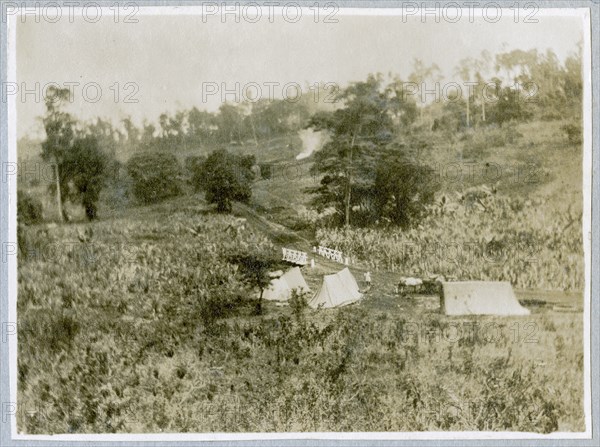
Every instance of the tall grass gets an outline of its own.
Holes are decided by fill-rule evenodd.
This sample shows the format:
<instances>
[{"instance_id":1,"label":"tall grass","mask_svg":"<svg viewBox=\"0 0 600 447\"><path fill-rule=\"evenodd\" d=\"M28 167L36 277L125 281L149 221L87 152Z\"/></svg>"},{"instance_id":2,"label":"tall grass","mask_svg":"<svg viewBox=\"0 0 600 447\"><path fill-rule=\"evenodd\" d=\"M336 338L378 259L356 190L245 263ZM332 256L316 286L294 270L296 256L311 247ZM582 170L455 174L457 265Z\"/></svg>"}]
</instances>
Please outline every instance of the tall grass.
<instances>
[{"instance_id":1,"label":"tall grass","mask_svg":"<svg viewBox=\"0 0 600 447\"><path fill-rule=\"evenodd\" d=\"M267 307L265 316L253 316L254 291L248 290L236 268L224 261L231 249L269 243L251 229L235 230L233 217L202 214L193 208L154 214L155 219L136 217L93 223L93 240L79 242L77 224L48 229L48 238L65 248L52 256L30 256L19 265L18 328L18 429L24 433L310 431L520 430L540 432L583 429L581 314L534 314L526 321L515 319L451 319L423 309L376 311L359 306L323 311L309 310L299 301L289 308ZM459 337L448 337L454 324L464 328L473 323L495 323L493 336L464 333Z\"/></svg>"},{"instance_id":2,"label":"tall grass","mask_svg":"<svg viewBox=\"0 0 600 447\"><path fill-rule=\"evenodd\" d=\"M493 196L474 203L464 202L452 208L445 204L441 204L431 210L429 216L416 227L406 231L390 229L318 229L316 238L319 244L341 250L347 255L367 264L370 268L394 271L413 275L442 274L462 279L485 280L506 280L519 287L550 290L582 290L584 278L583 263L583 242L581 228L581 217L567 212L557 212L550 217L538 212L542 201L513 199Z\"/></svg>"}]
</instances>

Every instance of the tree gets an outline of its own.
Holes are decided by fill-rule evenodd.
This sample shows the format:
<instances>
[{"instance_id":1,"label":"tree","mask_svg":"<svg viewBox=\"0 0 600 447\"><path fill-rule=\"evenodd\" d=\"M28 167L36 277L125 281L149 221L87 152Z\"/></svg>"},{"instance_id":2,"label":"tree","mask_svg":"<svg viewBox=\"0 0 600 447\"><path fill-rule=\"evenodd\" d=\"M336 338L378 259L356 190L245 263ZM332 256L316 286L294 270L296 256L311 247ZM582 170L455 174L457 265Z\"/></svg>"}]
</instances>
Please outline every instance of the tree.
<instances>
[{"instance_id":1,"label":"tree","mask_svg":"<svg viewBox=\"0 0 600 447\"><path fill-rule=\"evenodd\" d=\"M416 104L415 98L411 95L407 95L405 91L404 92L406 83L397 77L386 87L388 97L390 98L390 107L394 118L396 122L395 124L407 127L414 123L419 113Z\"/></svg>"},{"instance_id":2,"label":"tree","mask_svg":"<svg viewBox=\"0 0 600 447\"><path fill-rule=\"evenodd\" d=\"M478 67L476 59L471 58L465 58L460 61L458 66L455 69L456 74L462 79L466 88L466 126L471 128L471 110L470 106L472 101L472 86L473 88L472 80L477 72Z\"/></svg>"},{"instance_id":3,"label":"tree","mask_svg":"<svg viewBox=\"0 0 600 447\"><path fill-rule=\"evenodd\" d=\"M148 151L155 149L155 137L156 127L152 123L144 122L143 125L143 129L140 138L140 144L139 146L141 150Z\"/></svg>"},{"instance_id":4,"label":"tree","mask_svg":"<svg viewBox=\"0 0 600 447\"><path fill-rule=\"evenodd\" d=\"M501 53L496 55L496 71L504 70L507 82L520 83L528 82L531 78L532 70L537 63L538 59L538 52L534 49L527 51L517 49L506 53Z\"/></svg>"},{"instance_id":5,"label":"tree","mask_svg":"<svg viewBox=\"0 0 600 447\"><path fill-rule=\"evenodd\" d=\"M410 83L416 85L418 93L421 97L421 106L419 109L420 118L423 119L423 110L425 101L422 96L423 88L427 82L436 83L442 79L441 71L438 65L435 63L429 66L425 65L422 60L415 58L413 61L413 70L408 79Z\"/></svg>"},{"instance_id":6,"label":"tree","mask_svg":"<svg viewBox=\"0 0 600 447\"><path fill-rule=\"evenodd\" d=\"M88 134L87 136L76 138L73 145L63 158L62 168L63 176L69 179L69 187L66 191L69 198L73 202L80 201L85 210L88 220L94 220L97 216L97 203L99 199L100 192L104 186L105 174L108 161L108 157L106 153L101 150L99 144L97 137Z\"/></svg>"},{"instance_id":7,"label":"tree","mask_svg":"<svg viewBox=\"0 0 600 447\"><path fill-rule=\"evenodd\" d=\"M236 264L240 267L240 271L245 281L250 287L259 289L259 297L257 301L255 311L256 315L262 315L262 303L264 290L270 285L271 278L268 273L280 262L273 255L273 251L271 246L258 246L253 248L249 253L247 251L234 254L229 257L230 262Z\"/></svg>"},{"instance_id":8,"label":"tree","mask_svg":"<svg viewBox=\"0 0 600 447\"><path fill-rule=\"evenodd\" d=\"M247 118L251 126L255 127L255 132L259 139L269 138L289 134L297 131L302 128L308 118L308 110L304 103L296 102L291 102L286 100L268 99L263 99L254 103L252 107L252 113Z\"/></svg>"},{"instance_id":9,"label":"tree","mask_svg":"<svg viewBox=\"0 0 600 447\"><path fill-rule=\"evenodd\" d=\"M65 103L69 101L70 97L69 89L62 89L52 86L48 88L45 103L47 112L43 119L43 122L46 133L46 139L42 144L42 157L45 161L53 163L55 168L55 176L56 182L49 187L56 194L57 198L58 213L61 219L69 220L63 208L63 203L66 198L68 179L63 172L62 167L65 155L71 147L75 138L75 121L70 114L63 110Z\"/></svg>"},{"instance_id":10,"label":"tree","mask_svg":"<svg viewBox=\"0 0 600 447\"><path fill-rule=\"evenodd\" d=\"M163 152L146 152L134 154L126 165L127 171L133 180L133 193L137 200L146 204L158 202L167 198L176 196L181 194L181 168L177 159L174 154Z\"/></svg>"},{"instance_id":11,"label":"tree","mask_svg":"<svg viewBox=\"0 0 600 447\"><path fill-rule=\"evenodd\" d=\"M477 83L476 88L476 98L479 98L482 114L481 118L484 123L486 120L486 98L484 95L484 89L486 88L485 75L489 71L491 62L491 55L487 50L483 50L479 59L474 60L474 71L475 79Z\"/></svg>"},{"instance_id":12,"label":"tree","mask_svg":"<svg viewBox=\"0 0 600 447\"><path fill-rule=\"evenodd\" d=\"M441 116L435 119L432 128L435 131L444 131L450 139L466 125L463 104L463 100L459 98L457 93L456 95L452 94L448 99L450 100L444 102L441 107Z\"/></svg>"},{"instance_id":13,"label":"tree","mask_svg":"<svg viewBox=\"0 0 600 447\"><path fill-rule=\"evenodd\" d=\"M319 208L332 205L344 216L343 221L346 226L350 226L352 205L358 203L357 197L352 196L354 191L364 191L371 181L370 175L377 156L377 150L391 140L393 127L391 106L389 97L381 87L381 77L370 75L366 82L356 82L339 93L338 98L345 106L333 112L320 112L311 117L309 124L315 131L327 130L331 137L321 150L315 153L315 160L310 172L314 174L323 174L320 185L315 188L309 188L308 192L317 195L312 204Z\"/></svg>"},{"instance_id":14,"label":"tree","mask_svg":"<svg viewBox=\"0 0 600 447\"><path fill-rule=\"evenodd\" d=\"M248 134L244 124L244 117L240 109L234 105L225 103L220 106L217 120L218 124L219 140L223 143L230 143L231 141L235 141L239 142L243 141Z\"/></svg>"},{"instance_id":15,"label":"tree","mask_svg":"<svg viewBox=\"0 0 600 447\"><path fill-rule=\"evenodd\" d=\"M114 154L115 148L114 131L110 123L99 119L84 128L77 129L77 124L70 114L63 110L64 105L70 99L69 90L50 87L45 100L47 111L43 121L46 132L46 139L42 144L42 156L45 160L54 162L56 177L56 182L52 187L57 196L59 212L63 219L69 220L63 209L64 200L81 203L89 220L97 218L97 204L100 192L104 185L104 176L109 156Z\"/></svg>"},{"instance_id":16,"label":"tree","mask_svg":"<svg viewBox=\"0 0 600 447\"><path fill-rule=\"evenodd\" d=\"M217 211L222 212L230 212L232 208L231 201L248 202L252 194L251 183L254 178L254 173L251 169L255 163L255 158L253 155L247 156L237 156L223 149L212 152L207 158L205 162L200 165L201 175L195 176L196 182L200 182L200 187L205 191L208 202L217 205Z\"/></svg>"},{"instance_id":17,"label":"tree","mask_svg":"<svg viewBox=\"0 0 600 447\"><path fill-rule=\"evenodd\" d=\"M577 53L573 53L565 60L564 83L564 89L566 97L573 103L580 107L583 94L582 60L582 42L579 42Z\"/></svg>"},{"instance_id":18,"label":"tree","mask_svg":"<svg viewBox=\"0 0 600 447\"><path fill-rule=\"evenodd\" d=\"M434 177L434 171L430 167L407 160L402 151L395 149L388 149L377 162L375 182L373 190L376 213L379 218L396 225L406 228L413 222L421 217L427 205L433 202L435 193L441 185Z\"/></svg>"},{"instance_id":19,"label":"tree","mask_svg":"<svg viewBox=\"0 0 600 447\"><path fill-rule=\"evenodd\" d=\"M520 121L524 121L530 119L532 115L527 102L523 101L518 89L509 87L502 87L498 81L496 87L496 93L497 101L491 108L491 121L498 123L501 127L506 122L513 120Z\"/></svg>"},{"instance_id":20,"label":"tree","mask_svg":"<svg viewBox=\"0 0 600 447\"><path fill-rule=\"evenodd\" d=\"M208 143L212 142L214 135L213 135L216 130L216 120L214 115L208 112L198 110L195 106L188 112L188 123L189 127L188 132L188 138L190 141L190 146L195 147L207 145Z\"/></svg>"}]
</instances>

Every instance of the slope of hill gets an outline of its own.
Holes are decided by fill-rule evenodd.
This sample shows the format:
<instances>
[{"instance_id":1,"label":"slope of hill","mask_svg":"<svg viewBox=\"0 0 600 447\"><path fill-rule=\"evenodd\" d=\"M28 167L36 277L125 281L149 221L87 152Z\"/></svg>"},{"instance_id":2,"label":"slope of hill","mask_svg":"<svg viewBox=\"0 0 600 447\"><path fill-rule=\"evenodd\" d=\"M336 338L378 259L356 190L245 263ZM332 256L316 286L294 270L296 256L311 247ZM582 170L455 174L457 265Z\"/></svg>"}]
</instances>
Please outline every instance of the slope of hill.
<instances>
[{"instance_id":1,"label":"slope of hill","mask_svg":"<svg viewBox=\"0 0 600 447\"><path fill-rule=\"evenodd\" d=\"M393 278L374 273L375 287L359 305L327 310L298 309L266 303L263 315L253 315L251 303L257 292L245 286L235 268L226 262L227 251L239 246L253 246L263 235L284 230L257 217L243 231L228 232L236 218L215 214L197 196L184 196L161 204L124 210L120 215L88 224L77 223L45 229L32 227L42 251L20 260L18 312L19 344L19 401L39 411L17 413L20 430L25 433L151 432L320 431L507 430L539 432L582 430L584 422L581 400L583 383L582 320L580 312L557 312L536 305L526 320L516 317L453 318L438 313L439 300L421 296L403 297L392 294ZM310 286L317 289L321 275L338 267L319 261L315 271L305 270ZM90 241L77 240L86 227L94 230ZM43 250L49 241L58 251Z\"/></svg>"},{"instance_id":2,"label":"slope of hill","mask_svg":"<svg viewBox=\"0 0 600 447\"><path fill-rule=\"evenodd\" d=\"M416 161L433 167L440 185L439 196L459 192L474 186L487 185L497 190L498 194L526 199L531 198L543 199L544 205L543 213L550 218L555 211L563 211L569 208L576 213L582 212L582 147L570 143L561 128L564 122L546 122L536 121L505 129L477 130L452 142L437 134L428 135L430 146L419 154ZM284 223L289 220L289 213L296 213L308 204L310 197L303 193L306 187L315 186L320 180L309 172L313 158L297 161L294 156L300 151L289 148L285 142L273 141L258 148L239 147L239 152L255 154L258 162L271 162L272 178L258 180L254 186L253 203L270 217Z\"/></svg>"}]
</instances>

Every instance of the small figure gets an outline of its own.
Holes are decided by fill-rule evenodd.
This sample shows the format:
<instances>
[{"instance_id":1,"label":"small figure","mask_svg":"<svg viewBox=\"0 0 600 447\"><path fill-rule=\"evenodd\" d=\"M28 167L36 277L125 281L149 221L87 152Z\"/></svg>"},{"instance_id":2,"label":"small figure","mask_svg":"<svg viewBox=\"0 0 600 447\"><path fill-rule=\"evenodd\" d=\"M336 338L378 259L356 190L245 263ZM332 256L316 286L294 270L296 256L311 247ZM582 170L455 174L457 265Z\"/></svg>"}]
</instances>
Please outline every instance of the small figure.
<instances>
[{"instance_id":1,"label":"small figure","mask_svg":"<svg viewBox=\"0 0 600 447\"><path fill-rule=\"evenodd\" d=\"M367 271L364 275L364 279L366 283L368 288L372 287L371 286L371 276L370 271Z\"/></svg>"}]
</instances>

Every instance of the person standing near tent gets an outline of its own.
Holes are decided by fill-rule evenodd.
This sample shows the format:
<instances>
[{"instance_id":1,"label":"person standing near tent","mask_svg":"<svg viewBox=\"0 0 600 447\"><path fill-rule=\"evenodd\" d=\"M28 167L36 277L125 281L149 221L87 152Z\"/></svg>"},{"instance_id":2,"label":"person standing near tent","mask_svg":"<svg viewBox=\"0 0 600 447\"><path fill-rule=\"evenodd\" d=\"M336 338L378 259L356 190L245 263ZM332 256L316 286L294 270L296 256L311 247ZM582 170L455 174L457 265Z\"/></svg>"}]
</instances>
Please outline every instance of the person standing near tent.
<instances>
[{"instance_id":1,"label":"person standing near tent","mask_svg":"<svg viewBox=\"0 0 600 447\"><path fill-rule=\"evenodd\" d=\"M370 271L367 271L364 275L364 279L366 283L368 289L369 288L371 287L371 276Z\"/></svg>"}]
</instances>

